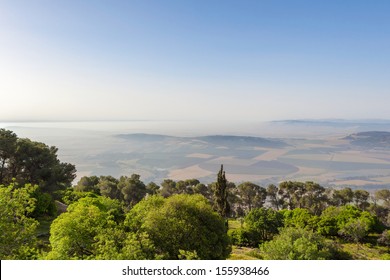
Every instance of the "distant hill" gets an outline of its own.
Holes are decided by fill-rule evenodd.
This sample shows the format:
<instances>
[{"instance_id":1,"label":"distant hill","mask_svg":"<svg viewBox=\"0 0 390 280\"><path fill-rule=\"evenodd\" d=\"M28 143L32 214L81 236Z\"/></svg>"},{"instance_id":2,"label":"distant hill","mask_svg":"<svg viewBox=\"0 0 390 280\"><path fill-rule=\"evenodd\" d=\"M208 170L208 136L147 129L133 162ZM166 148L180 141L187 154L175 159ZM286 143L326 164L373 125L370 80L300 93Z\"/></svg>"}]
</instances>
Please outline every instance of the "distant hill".
<instances>
[{"instance_id":1,"label":"distant hill","mask_svg":"<svg viewBox=\"0 0 390 280\"><path fill-rule=\"evenodd\" d=\"M390 132L382 131L368 131L364 132L360 132L348 136L342 139L349 140L351 144L362 147L373 148L390 148Z\"/></svg>"},{"instance_id":2,"label":"distant hill","mask_svg":"<svg viewBox=\"0 0 390 280\"><path fill-rule=\"evenodd\" d=\"M149 134L137 133L135 134L121 134L116 136L120 138L133 141L152 142L163 142L168 140L189 141L201 141L207 144L214 145L225 146L233 148L242 147L253 147L276 148L281 148L289 145L283 141L276 139L271 139L259 137L245 136L218 135L213 135L197 137L179 137L156 134Z\"/></svg>"},{"instance_id":3,"label":"distant hill","mask_svg":"<svg viewBox=\"0 0 390 280\"><path fill-rule=\"evenodd\" d=\"M296 120L288 120L272 121L271 123L280 125L284 125L292 127L311 127L319 129L320 128L322 129L326 127L330 128L341 129L351 129L355 132L376 131L390 131L390 120L372 119L353 120L335 119L318 119L314 120L308 119L298 119Z\"/></svg>"},{"instance_id":4,"label":"distant hill","mask_svg":"<svg viewBox=\"0 0 390 280\"><path fill-rule=\"evenodd\" d=\"M208 136L198 137L194 138L211 144L230 146L256 146L268 148L279 148L288 146L286 143L280 140L263 138L260 137L242 136L216 135Z\"/></svg>"},{"instance_id":5,"label":"distant hill","mask_svg":"<svg viewBox=\"0 0 390 280\"><path fill-rule=\"evenodd\" d=\"M176 138L177 137L166 136L168 135L152 134L139 133L136 133L132 134L122 134L116 135L116 137L128 140L141 141L153 141L151 142L163 141L174 138Z\"/></svg>"}]
</instances>

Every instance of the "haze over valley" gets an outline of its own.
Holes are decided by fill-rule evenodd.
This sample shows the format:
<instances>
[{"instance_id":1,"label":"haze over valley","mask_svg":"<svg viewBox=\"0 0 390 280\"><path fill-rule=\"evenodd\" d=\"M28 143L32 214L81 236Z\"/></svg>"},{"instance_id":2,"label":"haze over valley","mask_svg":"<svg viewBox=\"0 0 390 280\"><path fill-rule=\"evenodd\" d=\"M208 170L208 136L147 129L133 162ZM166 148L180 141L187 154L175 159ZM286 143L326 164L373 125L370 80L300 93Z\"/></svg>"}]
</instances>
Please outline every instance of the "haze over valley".
<instances>
[{"instance_id":1,"label":"haze over valley","mask_svg":"<svg viewBox=\"0 0 390 280\"><path fill-rule=\"evenodd\" d=\"M2 127L12 130L21 137L26 137L58 147L61 160L76 164L78 178L88 175L110 175L118 177L122 175L139 174L145 182L153 181L159 184L165 179L182 180L195 178L205 183L213 182L220 165L224 165L229 180L237 183L247 181L255 182L263 185L274 184L287 180L302 181L314 181L326 186L342 187L346 186L370 189L382 188L390 186L390 122L382 121L304 120L290 120L264 123L234 123L230 124L189 122L155 122L151 121L137 122L45 123L3 123Z\"/></svg>"}]
</instances>

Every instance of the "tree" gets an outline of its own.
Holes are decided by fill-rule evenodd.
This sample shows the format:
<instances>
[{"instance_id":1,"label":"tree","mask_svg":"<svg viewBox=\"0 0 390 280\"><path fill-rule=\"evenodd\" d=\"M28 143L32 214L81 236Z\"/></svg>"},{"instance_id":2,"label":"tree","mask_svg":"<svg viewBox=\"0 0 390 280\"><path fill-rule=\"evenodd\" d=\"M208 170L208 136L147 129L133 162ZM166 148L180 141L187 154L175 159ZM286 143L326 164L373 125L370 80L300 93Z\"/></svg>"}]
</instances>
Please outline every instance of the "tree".
<instances>
[{"instance_id":1,"label":"tree","mask_svg":"<svg viewBox=\"0 0 390 280\"><path fill-rule=\"evenodd\" d=\"M289 210L281 210L280 213L283 214L283 218L284 226L287 227L293 227L307 229L311 229L311 230L315 228L318 221L317 216L315 216L308 211L310 210L299 208L295 208L297 209Z\"/></svg>"},{"instance_id":2,"label":"tree","mask_svg":"<svg viewBox=\"0 0 390 280\"><path fill-rule=\"evenodd\" d=\"M82 198L68 207L67 211L56 218L53 222L50 229L50 242L52 250L47 257L49 259L94 259L102 250L100 241L104 238L111 240L118 235L119 226L123 220L124 216L119 202L105 197L100 196L95 198L89 197ZM104 244L109 245L108 241Z\"/></svg>"},{"instance_id":3,"label":"tree","mask_svg":"<svg viewBox=\"0 0 390 280\"><path fill-rule=\"evenodd\" d=\"M360 239L367 235L367 234L375 229L377 221L373 215L366 211L363 211L352 205L348 205L344 206L338 207L331 206L324 210L320 217L320 219L317 224L317 231L323 235L331 236L335 236L340 235L349 240L352 236L353 240L361 230L363 223L365 231L363 235ZM348 233L351 231L356 231L353 236Z\"/></svg>"},{"instance_id":4,"label":"tree","mask_svg":"<svg viewBox=\"0 0 390 280\"><path fill-rule=\"evenodd\" d=\"M221 168L217 176L217 181L214 187L214 208L223 218L227 218L228 215L230 210L230 206L228 202L228 190L227 192L228 183L226 179L225 172L223 169L223 165L221 165Z\"/></svg>"},{"instance_id":5,"label":"tree","mask_svg":"<svg viewBox=\"0 0 390 280\"><path fill-rule=\"evenodd\" d=\"M264 204L266 199L267 194L266 189L258 185L254 184L250 182L244 182L237 187L238 191L238 196L240 197L244 207L250 211L254 208L259 208L263 207Z\"/></svg>"},{"instance_id":6,"label":"tree","mask_svg":"<svg viewBox=\"0 0 390 280\"><path fill-rule=\"evenodd\" d=\"M9 168L10 162L14 157L16 149L17 138L16 134L11 131L3 129L0 129L0 184L4 184L7 182L11 182L12 178L10 175Z\"/></svg>"},{"instance_id":7,"label":"tree","mask_svg":"<svg viewBox=\"0 0 390 280\"><path fill-rule=\"evenodd\" d=\"M195 194L200 194L204 196L206 198L211 202L212 200L212 194L209 187L202 183L199 183L193 187L193 190Z\"/></svg>"},{"instance_id":8,"label":"tree","mask_svg":"<svg viewBox=\"0 0 390 280\"><path fill-rule=\"evenodd\" d=\"M166 198L174 194L178 194L178 191L176 187L176 182L170 179L166 179L161 183L161 187L159 191L159 192L162 196Z\"/></svg>"},{"instance_id":9,"label":"tree","mask_svg":"<svg viewBox=\"0 0 390 280\"><path fill-rule=\"evenodd\" d=\"M301 208L302 207L308 209L309 211L315 215L319 215L326 207L327 202L327 198L325 194L325 188L316 183L309 181L305 182L304 186L305 192L301 200L302 202Z\"/></svg>"},{"instance_id":10,"label":"tree","mask_svg":"<svg viewBox=\"0 0 390 280\"><path fill-rule=\"evenodd\" d=\"M364 190L358 190L354 191L354 200L356 207L357 207L362 210L366 210L366 209L369 205L368 199L369 197L369 192L368 192Z\"/></svg>"},{"instance_id":11,"label":"tree","mask_svg":"<svg viewBox=\"0 0 390 280\"><path fill-rule=\"evenodd\" d=\"M387 230L383 231L378 240L379 243L388 247L389 250L390 248L390 230Z\"/></svg>"},{"instance_id":12,"label":"tree","mask_svg":"<svg viewBox=\"0 0 390 280\"><path fill-rule=\"evenodd\" d=\"M282 208L283 206L283 199L281 198L280 197L278 193L278 187L272 184L270 184L267 188L267 197L269 197L269 201L273 209L278 210Z\"/></svg>"},{"instance_id":13,"label":"tree","mask_svg":"<svg viewBox=\"0 0 390 280\"><path fill-rule=\"evenodd\" d=\"M20 187L16 184L10 184L8 187L0 186L0 259L33 259L37 257L36 246L36 229L39 223L34 219L28 216L33 213L36 203L36 199L32 196L38 187L28 184L23 187Z\"/></svg>"},{"instance_id":14,"label":"tree","mask_svg":"<svg viewBox=\"0 0 390 280\"><path fill-rule=\"evenodd\" d=\"M376 199L380 200L385 208L389 209L390 211L390 190L388 189L383 189L375 192L375 195Z\"/></svg>"},{"instance_id":15,"label":"tree","mask_svg":"<svg viewBox=\"0 0 390 280\"><path fill-rule=\"evenodd\" d=\"M306 230L302 228L284 228L273 240L265 243L261 247L264 259L273 260L317 260L332 259L335 252L333 243L326 241L325 238L320 235L309 230Z\"/></svg>"},{"instance_id":16,"label":"tree","mask_svg":"<svg viewBox=\"0 0 390 280\"><path fill-rule=\"evenodd\" d=\"M279 228L283 226L283 218L282 214L272 209L268 208L269 209L263 208L252 209L245 217L244 220L247 228L253 233L252 236L254 238L251 243L254 247L259 243L270 240L274 237L273 236L279 232Z\"/></svg>"},{"instance_id":17,"label":"tree","mask_svg":"<svg viewBox=\"0 0 390 280\"><path fill-rule=\"evenodd\" d=\"M355 219L350 221L343 225L339 231L339 234L343 236L347 239L349 239L356 243L358 243L367 235L371 225L369 220L363 219Z\"/></svg>"},{"instance_id":18,"label":"tree","mask_svg":"<svg viewBox=\"0 0 390 280\"><path fill-rule=\"evenodd\" d=\"M119 201L123 201L123 195L119 189L118 188L119 180L111 176L100 176L97 186L99 189L101 195L113 199L118 199Z\"/></svg>"},{"instance_id":19,"label":"tree","mask_svg":"<svg viewBox=\"0 0 390 280\"><path fill-rule=\"evenodd\" d=\"M330 201L333 206L343 206L348 204L352 202L353 200L354 194L351 188L343 188L345 189L337 190L333 190L332 196Z\"/></svg>"},{"instance_id":20,"label":"tree","mask_svg":"<svg viewBox=\"0 0 390 280\"><path fill-rule=\"evenodd\" d=\"M146 190L148 194L153 195L158 194L160 188L156 183L152 182L151 182L146 185Z\"/></svg>"},{"instance_id":21,"label":"tree","mask_svg":"<svg viewBox=\"0 0 390 280\"><path fill-rule=\"evenodd\" d=\"M57 157L57 148L53 146L50 147L43 143L32 141L30 139L18 138L13 132L2 129L0 131L0 184L8 185L15 180L21 185L28 183L37 184L43 192L53 193L55 191L65 189L70 186L75 177L76 170L74 165L66 163L62 163Z\"/></svg>"},{"instance_id":22,"label":"tree","mask_svg":"<svg viewBox=\"0 0 390 280\"><path fill-rule=\"evenodd\" d=\"M202 259L225 259L229 254L231 250L223 219L218 214L214 212L206 199L200 195L179 194L165 198L158 196L149 196L133 207L126 216L125 224L133 232L137 234L146 233L152 241L156 250L156 254L165 259L178 259L186 256L191 258L196 257Z\"/></svg>"},{"instance_id":23,"label":"tree","mask_svg":"<svg viewBox=\"0 0 390 280\"><path fill-rule=\"evenodd\" d=\"M295 208L301 208L303 204L302 198L305 192L305 187L303 183L299 182L286 181L279 184L278 193L281 197L284 202L283 208L291 210Z\"/></svg>"},{"instance_id":24,"label":"tree","mask_svg":"<svg viewBox=\"0 0 390 280\"><path fill-rule=\"evenodd\" d=\"M138 203L140 201L144 198L147 192L145 184L140 180L140 175L136 174L132 174L131 177L123 176L120 177L118 185L118 188L121 192L123 196L124 202L131 207Z\"/></svg>"},{"instance_id":25,"label":"tree","mask_svg":"<svg viewBox=\"0 0 390 280\"><path fill-rule=\"evenodd\" d=\"M93 192L97 194L100 194L100 190L98 186L99 182L99 178L96 176L83 176L79 181L74 187L74 189L77 191L88 192Z\"/></svg>"}]
</instances>

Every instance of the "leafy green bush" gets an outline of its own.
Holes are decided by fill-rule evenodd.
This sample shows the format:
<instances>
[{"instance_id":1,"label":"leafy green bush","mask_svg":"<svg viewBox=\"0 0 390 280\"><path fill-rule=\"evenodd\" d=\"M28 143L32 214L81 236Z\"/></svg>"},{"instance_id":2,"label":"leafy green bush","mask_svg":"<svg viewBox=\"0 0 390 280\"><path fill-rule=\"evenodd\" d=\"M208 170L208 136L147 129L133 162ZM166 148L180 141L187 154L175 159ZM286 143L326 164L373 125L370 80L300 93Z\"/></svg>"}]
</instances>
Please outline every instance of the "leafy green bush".
<instances>
[{"instance_id":1,"label":"leafy green bush","mask_svg":"<svg viewBox=\"0 0 390 280\"><path fill-rule=\"evenodd\" d=\"M267 242L260 246L264 259L275 260L317 260L332 259L335 253L335 246L329 241L325 240L325 238L319 234L313 232L302 228L285 228L271 241Z\"/></svg>"},{"instance_id":2,"label":"leafy green bush","mask_svg":"<svg viewBox=\"0 0 390 280\"><path fill-rule=\"evenodd\" d=\"M125 224L129 229L137 234L146 233L152 241L156 249L156 253L167 259L193 258L208 259L224 259L228 257L231 251L231 246L227 235L224 221L217 213L213 211L207 199L200 195L193 195L181 194L165 198L158 196L150 196L135 205L126 216Z\"/></svg>"}]
</instances>

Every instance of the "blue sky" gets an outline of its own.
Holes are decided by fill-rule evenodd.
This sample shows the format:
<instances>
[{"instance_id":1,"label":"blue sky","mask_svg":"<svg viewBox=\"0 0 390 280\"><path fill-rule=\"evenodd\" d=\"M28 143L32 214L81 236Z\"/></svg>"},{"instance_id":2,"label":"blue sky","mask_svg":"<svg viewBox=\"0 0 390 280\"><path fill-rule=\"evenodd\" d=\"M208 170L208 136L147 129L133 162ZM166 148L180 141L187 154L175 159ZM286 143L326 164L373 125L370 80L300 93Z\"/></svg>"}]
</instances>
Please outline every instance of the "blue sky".
<instances>
[{"instance_id":1,"label":"blue sky","mask_svg":"<svg viewBox=\"0 0 390 280\"><path fill-rule=\"evenodd\" d=\"M375 118L390 119L390 1L294 1L290 0L226 1L162 1L54 1L44 0L25 1L0 1L0 121L31 120L207 120L240 120L259 121L308 118L337 118L352 119Z\"/></svg>"}]
</instances>

